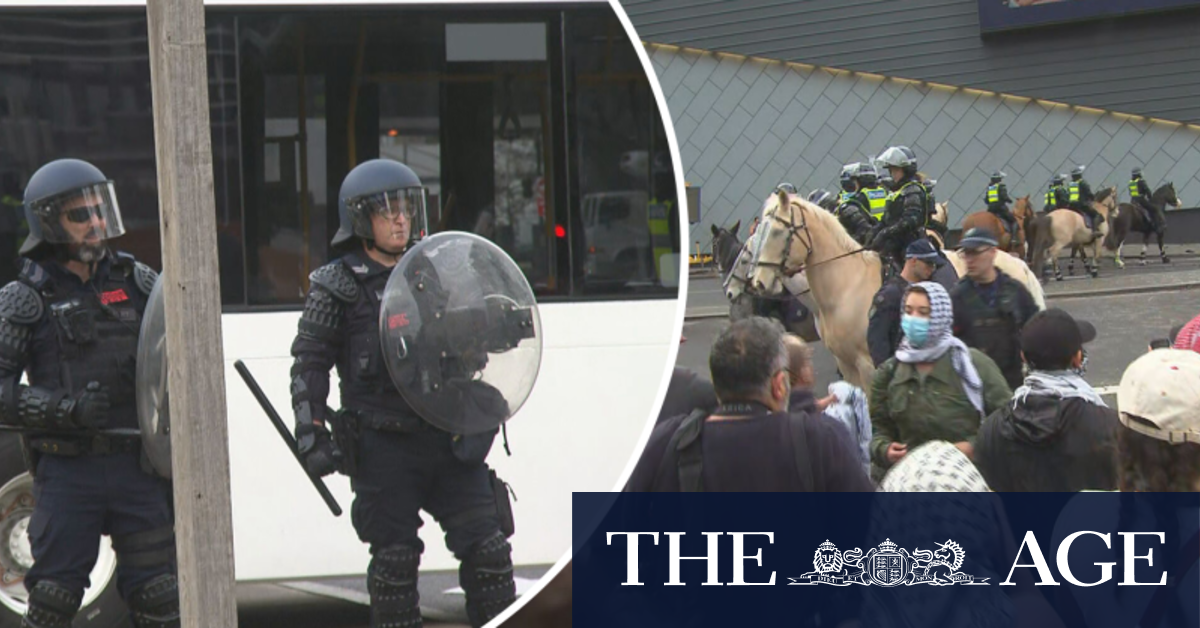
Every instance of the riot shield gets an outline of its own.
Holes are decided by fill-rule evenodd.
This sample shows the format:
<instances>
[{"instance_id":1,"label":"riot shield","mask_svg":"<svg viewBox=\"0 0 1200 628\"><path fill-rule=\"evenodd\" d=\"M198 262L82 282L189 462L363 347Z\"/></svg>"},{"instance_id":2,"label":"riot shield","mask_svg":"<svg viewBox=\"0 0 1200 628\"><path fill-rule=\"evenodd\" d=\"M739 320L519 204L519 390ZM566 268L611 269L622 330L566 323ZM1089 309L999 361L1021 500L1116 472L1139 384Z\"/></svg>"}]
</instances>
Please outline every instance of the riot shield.
<instances>
[{"instance_id":1,"label":"riot shield","mask_svg":"<svg viewBox=\"0 0 1200 628\"><path fill-rule=\"evenodd\" d=\"M144 452L155 471L165 478L171 478L172 471L169 410L168 403L167 346L163 282L164 275L160 274L151 292L143 317L140 330L136 370L136 397L138 417Z\"/></svg>"},{"instance_id":2,"label":"riot shield","mask_svg":"<svg viewBox=\"0 0 1200 628\"><path fill-rule=\"evenodd\" d=\"M392 271L381 301L380 334L385 361L393 382L418 415L435 427L455 434L470 435L494 430L516 413L532 391L540 366L542 347L540 319L534 294L519 266L500 248L484 238L464 232L444 232L428 237L406 253Z\"/></svg>"}]
</instances>

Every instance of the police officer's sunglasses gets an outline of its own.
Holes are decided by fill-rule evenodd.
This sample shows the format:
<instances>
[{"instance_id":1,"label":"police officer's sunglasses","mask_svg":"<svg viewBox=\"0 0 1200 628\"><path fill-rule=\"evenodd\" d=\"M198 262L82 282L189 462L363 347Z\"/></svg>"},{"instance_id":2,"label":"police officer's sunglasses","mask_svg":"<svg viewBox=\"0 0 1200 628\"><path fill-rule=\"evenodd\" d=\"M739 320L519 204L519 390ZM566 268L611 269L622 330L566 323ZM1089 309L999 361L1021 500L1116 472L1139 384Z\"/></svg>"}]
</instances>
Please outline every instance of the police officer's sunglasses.
<instances>
[{"instance_id":1,"label":"police officer's sunglasses","mask_svg":"<svg viewBox=\"0 0 1200 628\"><path fill-rule=\"evenodd\" d=\"M104 218L102 208L98 206L84 206L71 209L64 210L63 214L69 222L80 224L90 222L95 217L102 219Z\"/></svg>"}]
</instances>

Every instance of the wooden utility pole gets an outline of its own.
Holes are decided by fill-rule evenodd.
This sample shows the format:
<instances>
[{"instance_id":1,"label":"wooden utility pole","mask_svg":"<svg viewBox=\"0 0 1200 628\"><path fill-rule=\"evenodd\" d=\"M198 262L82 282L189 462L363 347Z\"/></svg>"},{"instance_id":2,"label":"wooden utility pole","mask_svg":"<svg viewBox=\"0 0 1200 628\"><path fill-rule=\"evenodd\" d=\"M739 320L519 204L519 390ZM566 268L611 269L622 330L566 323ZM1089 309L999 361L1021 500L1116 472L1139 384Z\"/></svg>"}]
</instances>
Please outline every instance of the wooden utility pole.
<instances>
[{"instance_id":1,"label":"wooden utility pole","mask_svg":"<svg viewBox=\"0 0 1200 628\"><path fill-rule=\"evenodd\" d=\"M230 485L212 155L211 149L204 9L203 0L147 0L147 12L161 224L172 445L174 496L182 628L235 628L236 616Z\"/></svg>"}]
</instances>

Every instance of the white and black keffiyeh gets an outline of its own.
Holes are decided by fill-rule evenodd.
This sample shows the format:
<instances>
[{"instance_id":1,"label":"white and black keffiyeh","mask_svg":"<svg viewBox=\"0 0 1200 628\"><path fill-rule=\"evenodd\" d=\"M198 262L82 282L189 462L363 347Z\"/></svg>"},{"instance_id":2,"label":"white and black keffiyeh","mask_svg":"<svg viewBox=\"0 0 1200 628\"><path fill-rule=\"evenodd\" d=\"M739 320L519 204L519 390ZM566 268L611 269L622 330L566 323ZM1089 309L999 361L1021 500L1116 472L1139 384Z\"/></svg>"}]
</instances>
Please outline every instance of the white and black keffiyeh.
<instances>
[{"instance_id":1,"label":"white and black keffiyeh","mask_svg":"<svg viewBox=\"0 0 1200 628\"><path fill-rule=\"evenodd\" d=\"M926 281L914 284L908 289L921 288L928 294L931 304L931 318L927 340L922 347L915 347L907 337L903 338L896 352L896 357L900 362L910 364L931 363L942 357L947 351L951 351L953 368L960 378L964 389L970 401L980 414L984 414L983 386L982 381L972 361L968 347L952 334L953 316L952 303L948 293L943 286L935 282Z\"/></svg>"},{"instance_id":2,"label":"white and black keffiyeh","mask_svg":"<svg viewBox=\"0 0 1200 628\"><path fill-rule=\"evenodd\" d=\"M1071 371L1043 371L1035 370L1026 377L1023 385L1014 391L1013 406L1023 403L1028 396L1046 396L1061 399L1079 398L1099 407L1108 407L1101 397L1083 378Z\"/></svg>"}]
</instances>

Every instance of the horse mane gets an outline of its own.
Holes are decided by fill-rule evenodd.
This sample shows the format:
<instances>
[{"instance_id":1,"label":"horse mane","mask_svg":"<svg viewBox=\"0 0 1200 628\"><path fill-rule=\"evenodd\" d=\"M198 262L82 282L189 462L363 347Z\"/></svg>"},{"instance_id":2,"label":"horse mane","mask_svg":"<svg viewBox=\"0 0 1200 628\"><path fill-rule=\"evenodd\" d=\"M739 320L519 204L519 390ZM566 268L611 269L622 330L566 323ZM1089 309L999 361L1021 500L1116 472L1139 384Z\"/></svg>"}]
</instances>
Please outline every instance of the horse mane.
<instances>
[{"instance_id":1,"label":"horse mane","mask_svg":"<svg viewBox=\"0 0 1200 628\"><path fill-rule=\"evenodd\" d=\"M817 222L821 223L831 235L836 243L849 251L859 250L863 248L857 241L853 239L834 215L813 204L798 198L792 199Z\"/></svg>"},{"instance_id":2,"label":"horse mane","mask_svg":"<svg viewBox=\"0 0 1200 628\"><path fill-rule=\"evenodd\" d=\"M1111 194L1115 193L1115 186L1108 186L1101 190L1095 197L1095 202L1102 202L1108 198Z\"/></svg>"}]
</instances>

